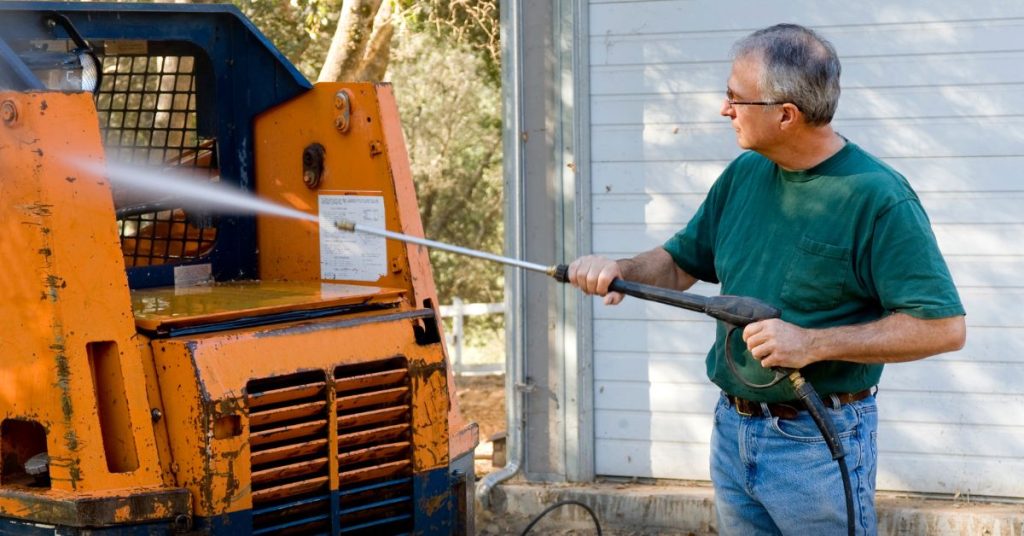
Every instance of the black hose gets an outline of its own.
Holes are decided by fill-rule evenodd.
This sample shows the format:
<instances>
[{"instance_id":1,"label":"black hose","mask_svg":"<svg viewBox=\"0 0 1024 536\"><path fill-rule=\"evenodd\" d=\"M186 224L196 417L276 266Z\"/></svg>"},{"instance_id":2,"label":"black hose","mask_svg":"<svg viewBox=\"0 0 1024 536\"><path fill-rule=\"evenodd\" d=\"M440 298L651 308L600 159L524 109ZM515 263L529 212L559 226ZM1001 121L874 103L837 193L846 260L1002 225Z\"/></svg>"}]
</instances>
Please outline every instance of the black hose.
<instances>
[{"instance_id":1,"label":"black hose","mask_svg":"<svg viewBox=\"0 0 1024 536\"><path fill-rule=\"evenodd\" d=\"M855 519L852 489L848 468L845 461L845 452L835 426L822 401L809 382L804 379L798 370L775 368L776 377L771 381L763 384L755 384L749 381L740 374L734 361L731 351L730 339L733 332L738 327L727 323L728 328L725 343L725 354L726 360L733 373L745 386L756 389L762 389L776 385L784 378L788 377L796 393L803 403L822 435L834 460L838 462L843 482L847 516L847 532L849 536L855 536Z\"/></svg>"},{"instance_id":2,"label":"black hose","mask_svg":"<svg viewBox=\"0 0 1024 536\"><path fill-rule=\"evenodd\" d=\"M602 532L600 524L594 511L587 505L579 501L573 500L563 500L551 505L535 517L533 519L520 534L520 536L525 536L545 515L559 507L567 505L576 505L581 507L589 513L595 524L597 535L601 536Z\"/></svg>"},{"instance_id":3,"label":"black hose","mask_svg":"<svg viewBox=\"0 0 1024 536\"><path fill-rule=\"evenodd\" d=\"M849 472L844 458L837 459L842 477L846 504L848 529L848 536L855 536L854 511L854 506L852 488Z\"/></svg>"},{"instance_id":4,"label":"black hose","mask_svg":"<svg viewBox=\"0 0 1024 536\"><path fill-rule=\"evenodd\" d=\"M851 481L845 459L846 454L837 430L822 401L813 388L797 371L793 371L789 377L797 394L804 404L822 435L834 459L838 462L843 482L847 516L847 532L849 536L855 536L855 519Z\"/></svg>"}]
</instances>

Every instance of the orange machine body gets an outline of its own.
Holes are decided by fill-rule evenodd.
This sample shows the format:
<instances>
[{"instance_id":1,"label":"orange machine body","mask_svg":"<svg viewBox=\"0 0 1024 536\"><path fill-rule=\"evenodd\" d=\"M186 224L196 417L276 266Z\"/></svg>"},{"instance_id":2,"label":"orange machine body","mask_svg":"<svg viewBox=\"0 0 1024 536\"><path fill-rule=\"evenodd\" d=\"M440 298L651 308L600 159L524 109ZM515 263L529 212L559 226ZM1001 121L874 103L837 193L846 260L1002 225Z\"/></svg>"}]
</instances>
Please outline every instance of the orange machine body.
<instances>
[{"instance_id":1,"label":"orange machine body","mask_svg":"<svg viewBox=\"0 0 1024 536\"><path fill-rule=\"evenodd\" d=\"M108 79L99 92L0 91L0 248L7 262L0 286L0 471L0 532L84 533L349 534L447 534L471 531L472 451L477 442L477 428L463 420L455 403L429 260L423 248L341 235L331 224L335 218L354 217L406 234L423 235L396 104L389 85L323 84L264 99L275 104L251 111L242 136L210 119L212 108L223 122L233 96L222 93L231 78L216 73L221 64L187 48L196 57L169 52L173 45L114 39L108 33L134 27L125 20L157 20L166 7L123 14L108 6L79 19L73 13L95 7L49 4L69 11L82 32L101 42ZM124 209L101 164L133 154L174 181L174 169L201 166L203 173L319 219L319 223L270 215L216 216L177 205ZM200 98L185 99L180 127L175 126L179 87L162 83L168 66L196 65L190 88ZM121 68L158 66L153 90L143 73L135 101L132 74L123 83L127 97L118 101ZM244 34L253 31L235 10L216 8L217 20ZM33 17L39 5L0 5L0 17ZM177 128L193 144L167 152ZM154 158L158 137L165 146Z\"/></svg>"}]
</instances>

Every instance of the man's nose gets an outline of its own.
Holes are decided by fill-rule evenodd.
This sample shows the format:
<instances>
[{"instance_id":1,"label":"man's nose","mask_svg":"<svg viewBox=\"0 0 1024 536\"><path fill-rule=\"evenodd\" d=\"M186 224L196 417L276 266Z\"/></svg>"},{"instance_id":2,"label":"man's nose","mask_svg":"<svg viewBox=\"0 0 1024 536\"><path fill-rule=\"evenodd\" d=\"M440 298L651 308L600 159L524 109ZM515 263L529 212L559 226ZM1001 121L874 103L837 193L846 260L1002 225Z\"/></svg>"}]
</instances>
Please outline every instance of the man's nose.
<instances>
[{"instance_id":1,"label":"man's nose","mask_svg":"<svg viewBox=\"0 0 1024 536\"><path fill-rule=\"evenodd\" d=\"M727 117L734 118L735 112L734 108L730 105L727 98L724 98L720 110L720 115Z\"/></svg>"}]
</instances>

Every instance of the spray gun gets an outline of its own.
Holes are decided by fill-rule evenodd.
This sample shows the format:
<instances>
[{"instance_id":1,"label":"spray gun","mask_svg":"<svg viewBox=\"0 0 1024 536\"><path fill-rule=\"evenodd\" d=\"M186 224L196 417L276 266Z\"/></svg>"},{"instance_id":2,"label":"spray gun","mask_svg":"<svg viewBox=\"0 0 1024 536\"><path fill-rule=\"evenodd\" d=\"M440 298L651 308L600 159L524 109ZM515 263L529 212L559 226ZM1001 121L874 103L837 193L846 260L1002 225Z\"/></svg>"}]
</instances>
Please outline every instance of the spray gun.
<instances>
[{"instance_id":1,"label":"spray gun","mask_svg":"<svg viewBox=\"0 0 1024 536\"><path fill-rule=\"evenodd\" d=\"M748 387L758 389L771 387L788 378L794 390L809 412L823 436L832 456L840 465L845 490L849 533L854 534L852 493L848 471L845 461L845 452L834 424L818 394L796 369L773 367L773 379L763 384L750 383L738 370L729 343L734 331L754 322L781 317L781 310L756 298L730 295L705 296L618 279L614 279L608 287L611 291L704 314L722 322L726 326L725 353L726 361L735 376ZM547 266L376 228L368 227L345 221L337 221L335 226L342 231L365 233L495 262L549 275L559 282L568 282L568 265Z\"/></svg>"}]
</instances>

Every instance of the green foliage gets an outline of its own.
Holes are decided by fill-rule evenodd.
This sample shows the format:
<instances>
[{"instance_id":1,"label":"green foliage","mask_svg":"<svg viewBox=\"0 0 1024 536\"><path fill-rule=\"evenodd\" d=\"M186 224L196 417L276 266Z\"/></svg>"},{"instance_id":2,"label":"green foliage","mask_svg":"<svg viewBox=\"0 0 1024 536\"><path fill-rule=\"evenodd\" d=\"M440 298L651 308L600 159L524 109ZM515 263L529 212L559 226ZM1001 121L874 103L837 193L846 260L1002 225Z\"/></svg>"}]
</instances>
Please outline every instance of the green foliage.
<instances>
[{"instance_id":1,"label":"green foliage","mask_svg":"<svg viewBox=\"0 0 1024 536\"><path fill-rule=\"evenodd\" d=\"M315 80L327 54L339 16L342 0L294 0L290 2L279 0L231 0L277 47L308 79Z\"/></svg>"},{"instance_id":2,"label":"green foliage","mask_svg":"<svg viewBox=\"0 0 1024 536\"><path fill-rule=\"evenodd\" d=\"M502 189L500 96L496 88L473 74L484 61L465 46L447 46L435 35L406 33L397 44L391 66L391 79L394 84L412 164L412 169L426 235L432 239L501 254L503 241L502 218L503 211ZM493 263L433 250L431 256L440 303L451 303L451 298L457 296L468 302L496 302L502 300L503 266Z\"/></svg>"},{"instance_id":3,"label":"green foliage","mask_svg":"<svg viewBox=\"0 0 1024 536\"><path fill-rule=\"evenodd\" d=\"M476 53L480 60L475 71L495 87L500 87L501 55L499 12L499 0L398 0L415 31L427 30L441 40L461 45Z\"/></svg>"}]
</instances>

